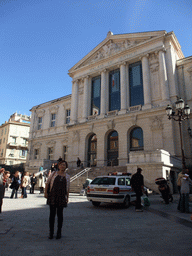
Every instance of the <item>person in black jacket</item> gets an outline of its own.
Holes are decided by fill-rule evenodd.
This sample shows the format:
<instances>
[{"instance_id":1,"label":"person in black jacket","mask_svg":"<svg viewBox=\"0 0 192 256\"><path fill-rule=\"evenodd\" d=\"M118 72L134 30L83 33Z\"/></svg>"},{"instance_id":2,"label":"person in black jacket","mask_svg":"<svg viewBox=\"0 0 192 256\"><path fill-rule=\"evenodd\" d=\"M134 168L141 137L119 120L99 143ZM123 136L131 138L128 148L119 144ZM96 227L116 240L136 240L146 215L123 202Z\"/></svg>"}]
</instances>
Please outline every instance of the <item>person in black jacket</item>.
<instances>
[{"instance_id":1,"label":"person in black jacket","mask_svg":"<svg viewBox=\"0 0 192 256\"><path fill-rule=\"evenodd\" d=\"M19 175L19 171L16 171L13 176L12 181L10 188L12 189L11 197L9 198L13 198L15 193L15 198L17 198L17 194L20 184Z\"/></svg>"},{"instance_id":2,"label":"person in black jacket","mask_svg":"<svg viewBox=\"0 0 192 256\"><path fill-rule=\"evenodd\" d=\"M31 178L31 184L30 193L33 194L34 194L34 186L36 185L37 181L37 179L34 173L33 172L33 176Z\"/></svg>"},{"instance_id":3,"label":"person in black jacket","mask_svg":"<svg viewBox=\"0 0 192 256\"><path fill-rule=\"evenodd\" d=\"M141 168L137 168L137 173L135 173L132 177L130 182L131 184L132 189L133 189L136 194L136 203L135 210L138 211L144 211L142 210L141 201L141 197L143 193L144 187L144 181L142 173L141 175L142 170Z\"/></svg>"}]
</instances>

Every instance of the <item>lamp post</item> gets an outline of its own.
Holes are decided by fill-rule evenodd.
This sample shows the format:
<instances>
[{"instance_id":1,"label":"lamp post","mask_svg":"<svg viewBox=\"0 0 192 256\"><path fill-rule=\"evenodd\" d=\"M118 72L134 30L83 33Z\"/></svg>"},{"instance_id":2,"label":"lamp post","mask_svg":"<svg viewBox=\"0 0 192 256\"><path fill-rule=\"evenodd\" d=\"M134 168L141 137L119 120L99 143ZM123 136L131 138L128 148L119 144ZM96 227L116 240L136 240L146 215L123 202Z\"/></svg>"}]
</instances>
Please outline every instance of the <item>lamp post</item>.
<instances>
[{"instance_id":1,"label":"lamp post","mask_svg":"<svg viewBox=\"0 0 192 256\"><path fill-rule=\"evenodd\" d=\"M175 103L175 112L173 109L170 105L167 106L166 111L167 115L169 120L172 119L179 122L180 140L181 147L182 161L182 166L184 170L186 167L184 153L183 146L183 142L181 129L182 121L189 119L190 111L190 109L187 103L186 106L184 102L180 97Z\"/></svg>"}]
</instances>

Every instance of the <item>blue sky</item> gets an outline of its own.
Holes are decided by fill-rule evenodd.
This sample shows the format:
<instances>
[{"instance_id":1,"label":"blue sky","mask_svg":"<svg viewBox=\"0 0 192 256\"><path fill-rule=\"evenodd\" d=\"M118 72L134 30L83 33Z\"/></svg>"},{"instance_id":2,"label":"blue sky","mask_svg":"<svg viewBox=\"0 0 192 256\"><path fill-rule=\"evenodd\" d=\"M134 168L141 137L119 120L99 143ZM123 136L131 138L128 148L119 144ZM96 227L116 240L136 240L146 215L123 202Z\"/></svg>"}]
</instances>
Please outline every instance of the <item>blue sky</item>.
<instances>
[{"instance_id":1,"label":"blue sky","mask_svg":"<svg viewBox=\"0 0 192 256\"><path fill-rule=\"evenodd\" d=\"M181 45L185 57L192 56L192 0L100 0L86 0L76 1L72 0L68 1L62 0L0 0L0 52L1 105L0 124L4 123L13 112L30 115L30 109L34 106L66 95L71 94L71 79L68 75L68 70L102 41L105 39L109 30L116 34L161 30L174 31Z\"/></svg>"}]
</instances>

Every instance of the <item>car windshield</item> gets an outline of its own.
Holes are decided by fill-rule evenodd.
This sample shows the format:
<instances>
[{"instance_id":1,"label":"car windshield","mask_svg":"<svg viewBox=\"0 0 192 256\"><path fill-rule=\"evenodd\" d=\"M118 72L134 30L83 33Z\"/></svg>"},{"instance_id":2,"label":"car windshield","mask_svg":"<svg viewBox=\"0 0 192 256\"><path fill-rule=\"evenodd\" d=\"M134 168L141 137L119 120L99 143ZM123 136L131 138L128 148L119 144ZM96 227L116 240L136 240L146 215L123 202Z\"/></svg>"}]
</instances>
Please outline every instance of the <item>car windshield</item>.
<instances>
[{"instance_id":1,"label":"car windshield","mask_svg":"<svg viewBox=\"0 0 192 256\"><path fill-rule=\"evenodd\" d=\"M104 185L115 185L115 182L116 178L106 177L97 177L99 178L95 178L91 183L91 184Z\"/></svg>"}]
</instances>

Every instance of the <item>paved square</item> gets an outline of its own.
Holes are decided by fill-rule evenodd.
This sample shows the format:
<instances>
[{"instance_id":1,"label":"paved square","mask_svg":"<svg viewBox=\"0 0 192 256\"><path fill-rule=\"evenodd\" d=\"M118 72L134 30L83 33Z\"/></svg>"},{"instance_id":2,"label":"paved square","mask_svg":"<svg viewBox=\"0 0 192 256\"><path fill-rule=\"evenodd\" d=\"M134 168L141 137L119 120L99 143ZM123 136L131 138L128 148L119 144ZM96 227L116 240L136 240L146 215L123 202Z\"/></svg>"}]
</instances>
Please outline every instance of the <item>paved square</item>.
<instances>
[{"instance_id":1,"label":"paved square","mask_svg":"<svg viewBox=\"0 0 192 256\"><path fill-rule=\"evenodd\" d=\"M46 200L42 194L28 194L28 199L9 199L10 191L6 191L6 196L4 201L2 217L3 221L0 221L0 255L5 256L40 255L38 256L59 255L85 256L90 255L138 255L142 256L161 255L188 256L192 255L192 221L190 221L190 214L182 214L176 211L177 206L176 202L168 205L164 205L159 195L150 195L151 206L143 212L136 213L133 206L127 209L125 209L119 206L104 204L97 208L87 201L86 197L75 194L70 194L70 202L68 206L64 211L63 237L59 240L48 240L49 226L48 228L49 208L46 204Z\"/></svg>"}]
</instances>

